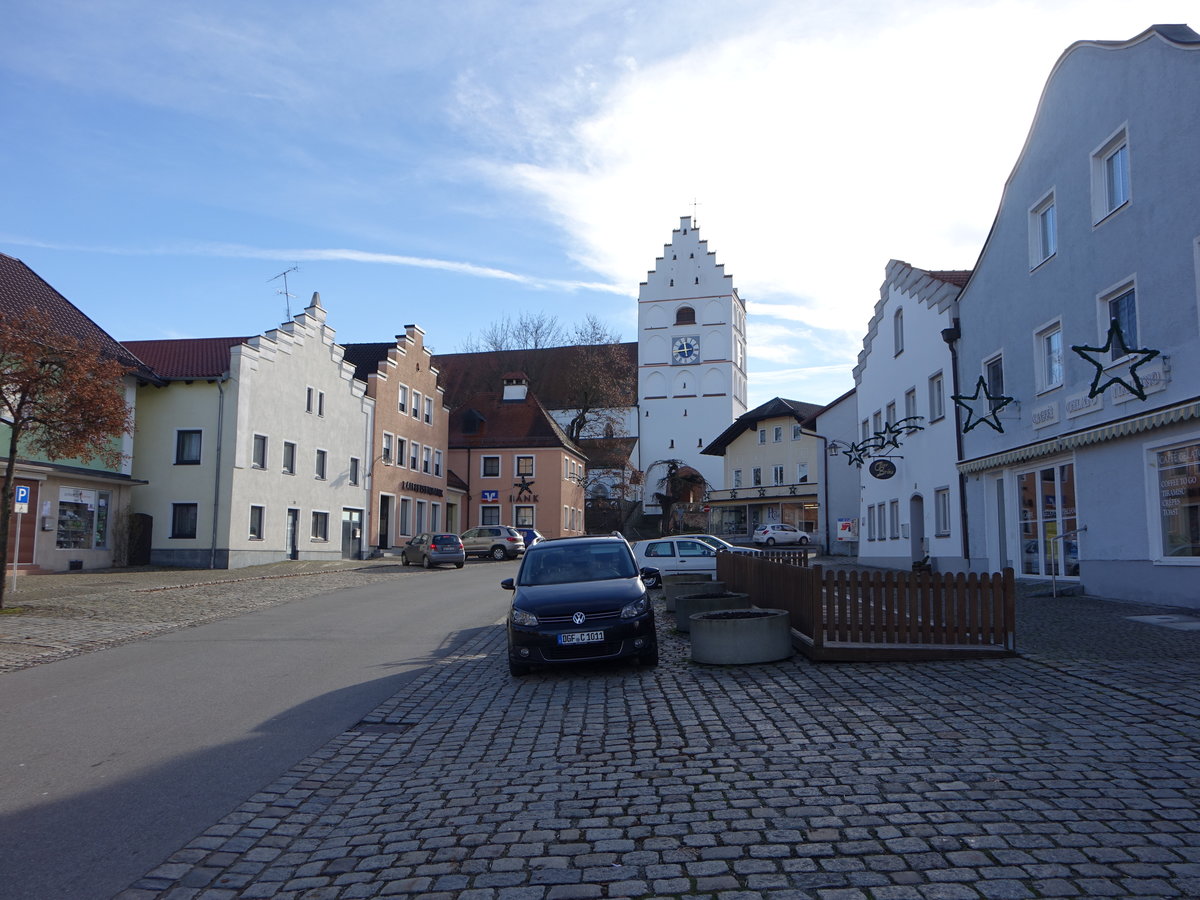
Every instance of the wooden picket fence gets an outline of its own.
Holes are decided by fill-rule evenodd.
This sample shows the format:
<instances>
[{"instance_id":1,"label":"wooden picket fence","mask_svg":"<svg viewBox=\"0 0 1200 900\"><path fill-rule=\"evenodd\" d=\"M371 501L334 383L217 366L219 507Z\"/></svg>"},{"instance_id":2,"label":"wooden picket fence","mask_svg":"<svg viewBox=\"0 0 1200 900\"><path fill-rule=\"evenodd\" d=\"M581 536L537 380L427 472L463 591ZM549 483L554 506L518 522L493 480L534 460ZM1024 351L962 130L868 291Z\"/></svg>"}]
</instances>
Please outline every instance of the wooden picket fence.
<instances>
[{"instance_id":1,"label":"wooden picket fence","mask_svg":"<svg viewBox=\"0 0 1200 900\"><path fill-rule=\"evenodd\" d=\"M752 603L759 607L785 609L790 613L794 645L809 657L820 661L942 659L1015 656L1015 598L1013 569L987 575L911 573L900 571L840 571L808 566L803 557L789 559L722 553L718 555L717 579L724 582L727 590L748 593Z\"/></svg>"}]
</instances>

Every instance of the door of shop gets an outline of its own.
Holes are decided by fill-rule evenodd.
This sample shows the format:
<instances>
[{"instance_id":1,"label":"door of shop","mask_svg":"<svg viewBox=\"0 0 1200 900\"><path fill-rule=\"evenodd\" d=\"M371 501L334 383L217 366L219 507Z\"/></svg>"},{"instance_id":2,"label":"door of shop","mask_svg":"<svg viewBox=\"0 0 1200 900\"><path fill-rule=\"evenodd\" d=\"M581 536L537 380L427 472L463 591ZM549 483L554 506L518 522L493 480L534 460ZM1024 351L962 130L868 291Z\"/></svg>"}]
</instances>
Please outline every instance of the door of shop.
<instances>
[{"instance_id":1,"label":"door of shop","mask_svg":"<svg viewBox=\"0 0 1200 900\"><path fill-rule=\"evenodd\" d=\"M1023 472L1017 475L1021 550L1021 571L1023 575L1077 577L1079 573L1075 487L1072 463L1058 463Z\"/></svg>"}]
</instances>

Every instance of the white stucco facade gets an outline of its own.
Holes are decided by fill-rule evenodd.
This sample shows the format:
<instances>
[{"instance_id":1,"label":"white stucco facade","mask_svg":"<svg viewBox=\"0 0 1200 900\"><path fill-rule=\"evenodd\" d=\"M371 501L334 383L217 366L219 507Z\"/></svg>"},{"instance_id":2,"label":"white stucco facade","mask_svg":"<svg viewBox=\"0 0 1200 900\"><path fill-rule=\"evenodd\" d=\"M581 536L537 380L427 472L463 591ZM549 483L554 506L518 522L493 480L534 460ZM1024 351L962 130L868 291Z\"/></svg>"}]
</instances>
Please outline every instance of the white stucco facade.
<instances>
[{"instance_id":1,"label":"white stucco facade","mask_svg":"<svg viewBox=\"0 0 1200 900\"><path fill-rule=\"evenodd\" d=\"M959 480L955 466L958 459L953 401L953 356L941 333L956 326L958 287L946 273L932 273L893 259L889 265L855 371L857 418L854 434L826 435L860 446L882 443L862 455L859 510L859 559L863 564L906 567L926 559L939 571L958 571L964 567ZM872 461L885 459L890 463L872 468Z\"/></svg>"},{"instance_id":2,"label":"white stucco facade","mask_svg":"<svg viewBox=\"0 0 1200 900\"><path fill-rule=\"evenodd\" d=\"M747 409L746 348L746 310L722 264L718 264L689 216L684 218L640 288L638 303L638 427L630 432L639 437L638 464L646 474L646 511L657 514L652 497L656 480L665 474L665 466L653 467L657 461L675 459L699 471L713 486L720 486L723 476L720 460L700 455L700 450Z\"/></svg>"},{"instance_id":3,"label":"white stucco facade","mask_svg":"<svg viewBox=\"0 0 1200 900\"><path fill-rule=\"evenodd\" d=\"M354 368L345 361L316 294L310 307L276 329L231 347L227 371L212 378L173 378L165 388L141 387L138 402L146 404L135 440L135 474L149 482L135 497L134 510L154 517L151 561L157 564L225 568L282 560L356 557L364 550L373 408L364 383L353 378Z\"/></svg>"}]
</instances>

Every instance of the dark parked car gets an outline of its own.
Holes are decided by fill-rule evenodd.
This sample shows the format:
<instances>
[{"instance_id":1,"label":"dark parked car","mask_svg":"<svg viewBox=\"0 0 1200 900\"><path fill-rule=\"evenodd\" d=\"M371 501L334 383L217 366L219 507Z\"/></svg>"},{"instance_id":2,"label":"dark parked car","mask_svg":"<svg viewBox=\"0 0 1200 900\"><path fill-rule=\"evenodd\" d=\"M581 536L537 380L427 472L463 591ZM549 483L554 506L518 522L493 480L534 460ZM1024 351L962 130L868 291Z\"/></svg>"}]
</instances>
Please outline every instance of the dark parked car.
<instances>
[{"instance_id":1,"label":"dark parked car","mask_svg":"<svg viewBox=\"0 0 1200 900\"><path fill-rule=\"evenodd\" d=\"M524 540L526 549L537 543L546 539L542 534L535 529L529 528L517 528L521 533Z\"/></svg>"},{"instance_id":2,"label":"dark parked car","mask_svg":"<svg viewBox=\"0 0 1200 900\"><path fill-rule=\"evenodd\" d=\"M653 610L643 578L657 577L657 569L639 569L627 541L618 536L604 535L543 540L527 550L516 578L501 581L503 587L514 592L507 627L509 666L512 675L523 675L536 665L632 658L649 667L658 663L658 647Z\"/></svg>"},{"instance_id":3,"label":"dark parked car","mask_svg":"<svg viewBox=\"0 0 1200 900\"><path fill-rule=\"evenodd\" d=\"M465 561L464 545L458 535L449 533L424 533L414 537L405 544L401 553L401 561L403 565L418 564L429 568L445 563L452 563L459 568L463 568Z\"/></svg>"},{"instance_id":4,"label":"dark parked car","mask_svg":"<svg viewBox=\"0 0 1200 900\"><path fill-rule=\"evenodd\" d=\"M460 536L467 554L485 558L490 557L496 560L513 559L525 551L525 544L520 532L514 528L506 526L480 526L466 531Z\"/></svg>"}]
</instances>

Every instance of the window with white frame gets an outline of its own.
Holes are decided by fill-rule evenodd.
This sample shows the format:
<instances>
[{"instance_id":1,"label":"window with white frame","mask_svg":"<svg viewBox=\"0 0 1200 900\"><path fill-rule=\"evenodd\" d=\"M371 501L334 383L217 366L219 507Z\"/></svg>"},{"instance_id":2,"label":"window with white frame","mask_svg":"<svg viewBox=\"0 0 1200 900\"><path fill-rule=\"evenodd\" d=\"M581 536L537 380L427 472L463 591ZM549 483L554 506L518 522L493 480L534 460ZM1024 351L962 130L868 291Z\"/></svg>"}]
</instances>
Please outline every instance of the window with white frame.
<instances>
[{"instance_id":1,"label":"window with white frame","mask_svg":"<svg viewBox=\"0 0 1200 900\"><path fill-rule=\"evenodd\" d=\"M948 487L935 489L934 496L935 524L935 535L941 537L949 536L951 530L950 515L950 491Z\"/></svg>"},{"instance_id":2,"label":"window with white frame","mask_svg":"<svg viewBox=\"0 0 1200 900\"><path fill-rule=\"evenodd\" d=\"M312 387L306 387L306 413L312 414L314 408L314 402L315 392Z\"/></svg>"},{"instance_id":3,"label":"window with white frame","mask_svg":"<svg viewBox=\"0 0 1200 900\"><path fill-rule=\"evenodd\" d=\"M285 442L283 448L282 472L286 474L295 474L295 468L296 446L294 442Z\"/></svg>"},{"instance_id":4,"label":"window with white frame","mask_svg":"<svg viewBox=\"0 0 1200 900\"><path fill-rule=\"evenodd\" d=\"M1040 330L1035 338L1038 366L1037 376L1040 391L1045 391L1062 386L1064 378L1064 366L1061 322L1057 322Z\"/></svg>"},{"instance_id":5,"label":"window with white frame","mask_svg":"<svg viewBox=\"0 0 1200 900\"><path fill-rule=\"evenodd\" d=\"M408 468L414 471L418 471L420 454L420 444L414 441L409 441L409 461Z\"/></svg>"},{"instance_id":6,"label":"window with white frame","mask_svg":"<svg viewBox=\"0 0 1200 900\"><path fill-rule=\"evenodd\" d=\"M899 500L893 500L889 501L890 524L889 535L891 539L899 539L900 535L900 515Z\"/></svg>"},{"instance_id":7,"label":"window with white frame","mask_svg":"<svg viewBox=\"0 0 1200 900\"><path fill-rule=\"evenodd\" d=\"M764 429L758 429L758 444L764 444L768 441L765 440L767 435L765 427Z\"/></svg>"},{"instance_id":8,"label":"window with white frame","mask_svg":"<svg viewBox=\"0 0 1200 900\"><path fill-rule=\"evenodd\" d=\"M433 474L440 477L443 473L443 451L439 450L434 450L434 470Z\"/></svg>"},{"instance_id":9,"label":"window with white frame","mask_svg":"<svg viewBox=\"0 0 1200 900\"><path fill-rule=\"evenodd\" d=\"M264 435L256 434L253 436L252 457L252 468L266 469L268 437Z\"/></svg>"},{"instance_id":10,"label":"window with white frame","mask_svg":"<svg viewBox=\"0 0 1200 900\"><path fill-rule=\"evenodd\" d=\"M792 425L792 440L798 440L802 438L803 434L803 426L798 423Z\"/></svg>"},{"instance_id":11,"label":"window with white frame","mask_svg":"<svg viewBox=\"0 0 1200 900\"><path fill-rule=\"evenodd\" d=\"M894 355L897 356L903 352L904 346L904 327L903 308L899 308L894 312L893 319Z\"/></svg>"},{"instance_id":12,"label":"window with white frame","mask_svg":"<svg viewBox=\"0 0 1200 900\"><path fill-rule=\"evenodd\" d=\"M876 411L872 417L873 433L880 433L883 429L883 420L881 411Z\"/></svg>"},{"instance_id":13,"label":"window with white frame","mask_svg":"<svg viewBox=\"0 0 1200 900\"><path fill-rule=\"evenodd\" d=\"M314 475L316 479L321 480L326 479L327 469L327 451L318 448L315 453Z\"/></svg>"},{"instance_id":14,"label":"window with white frame","mask_svg":"<svg viewBox=\"0 0 1200 900\"><path fill-rule=\"evenodd\" d=\"M500 525L500 507L497 505L486 505L480 507L480 524L485 526L496 525Z\"/></svg>"},{"instance_id":15,"label":"window with white frame","mask_svg":"<svg viewBox=\"0 0 1200 900\"><path fill-rule=\"evenodd\" d=\"M917 416L917 395L916 388L914 387L906 391L904 397L904 412L906 418L912 418Z\"/></svg>"},{"instance_id":16,"label":"window with white frame","mask_svg":"<svg viewBox=\"0 0 1200 900\"><path fill-rule=\"evenodd\" d=\"M891 401L886 406L885 421L887 425L894 425L896 421L896 405L895 401Z\"/></svg>"},{"instance_id":17,"label":"window with white frame","mask_svg":"<svg viewBox=\"0 0 1200 900\"><path fill-rule=\"evenodd\" d=\"M325 393L322 391L318 391L317 396L317 415L323 417L325 412Z\"/></svg>"},{"instance_id":18,"label":"window with white frame","mask_svg":"<svg viewBox=\"0 0 1200 900\"><path fill-rule=\"evenodd\" d=\"M411 414L412 418L419 418L422 395L418 392L414 390L412 393L412 397Z\"/></svg>"},{"instance_id":19,"label":"window with white frame","mask_svg":"<svg viewBox=\"0 0 1200 900\"><path fill-rule=\"evenodd\" d=\"M410 498L400 498L399 529L400 534L410 534L414 533L410 529L412 502Z\"/></svg>"},{"instance_id":20,"label":"window with white frame","mask_svg":"<svg viewBox=\"0 0 1200 900\"><path fill-rule=\"evenodd\" d=\"M1115 361L1128 355L1128 351L1138 347L1138 324L1136 292L1132 285L1126 285L1116 291L1109 294L1102 298L1102 307L1106 317L1102 319L1101 334L1106 334L1114 322L1120 330L1120 340L1115 340L1111 350L1111 359Z\"/></svg>"},{"instance_id":21,"label":"window with white frame","mask_svg":"<svg viewBox=\"0 0 1200 900\"><path fill-rule=\"evenodd\" d=\"M515 457L515 475L518 477L533 477L534 473L534 456L519 455Z\"/></svg>"},{"instance_id":22,"label":"window with white frame","mask_svg":"<svg viewBox=\"0 0 1200 900\"><path fill-rule=\"evenodd\" d=\"M424 401L424 422L428 424L432 424L433 416L433 399L427 396Z\"/></svg>"},{"instance_id":23,"label":"window with white frame","mask_svg":"<svg viewBox=\"0 0 1200 900\"><path fill-rule=\"evenodd\" d=\"M315 541L328 541L329 516L328 512L314 511L311 517L311 539Z\"/></svg>"},{"instance_id":24,"label":"window with white frame","mask_svg":"<svg viewBox=\"0 0 1200 900\"><path fill-rule=\"evenodd\" d=\"M1029 211L1030 269L1036 268L1057 252L1057 229L1055 195L1052 191Z\"/></svg>"},{"instance_id":25,"label":"window with white frame","mask_svg":"<svg viewBox=\"0 0 1200 900\"><path fill-rule=\"evenodd\" d=\"M806 462L797 463L797 483L804 483L808 482L809 476L809 464Z\"/></svg>"},{"instance_id":26,"label":"window with white frame","mask_svg":"<svg viewBox=\"0 0 1200 900\"><path fill-rule=\"evenodd\" d=\"M759 467L752 467L752 486L762 486L762 469Z\"/></svg>"},{"instance_id":27,"label":"window with white frame","mask_svg":"<svg viewBox=\"0 0 1200 900\"><path fill-rule=\"evenodd\" d=\"M734 469L732 474L733 480L732 488L740 488L742 485L742 469Z\"/></svg>"},{"instance_id":28,"label":"window with white frame","mask_svg":"<svg viewBox=\"0 0 1200 900\"><path fill-rule=\"evenodd\" d=\"M408 401L409 391L407 386L403 385L398 385L398 391L397 408L400 413L408 413Z\"/></svg>"},{"instance_id":29,"label":"window with white frame","mask_svg":"<svg viewBox=\"0 0 1200 900\"><path fill-rule=\"evenodd\" d=\"M356 457L351 457L349 463L349 485L358 485L360 476L360 460Z\"/></svg>"},{"instance_id":30,"label":"window with white frame","mask_svg":"<svg viewBox=\"0 0 1200 900\"><path fill-rule=\"evenodd\" d=\"M773 467L773 485L780 485L784 484L784 465L777 465Z\"/></svg>"},{"instance_id":31,"label":"window with white frame","mask_svg":"<svg viewBox=\"0 0 1200 900\"><path fill-rule=\"evenodd\" d=\"M533 528L535 520L534 513L535 507L526 505L524 506L514 506L514 526L520 528Z\"/></svg>"},{"instance_id":32,"label":"window with white frame","mask_svg":"<svg viewBox=\"0 0 1200 900\"><path fill-rule=\"evenodd\" d=\"M395 464L404 468L406 460L407 444L406 440L396 435L395 444Z\"/></svg>"},{"instance_id":33,"label":"window with white frame","mask_svg":"<svg viewBox=\"0 0 1200 900\"><path fill-rule=\"evenodd\" d=\"M1096 224L1131 200L1129 147L1126 129L1121 128L1102 146L1092 154L1092 177L1093 219Z\"/></svg>"},{"instance_id":34,"label":"window with white frame","mask_svg":"<svg viewBox=\"0 0 1200 900\"><path fill-rule=\"evenodd\" d=\"M929 397L929 421L933 422L942 419L945 414L944 378L942 372L938 371L928 379Z\"/></svg>"},{"instance_id":35,"label":"window with white frame","mask_svg":"<svg viewBox=\"0 0 1200 900\"><path fill-rule=\"evenodd\" d=\"M773 426L773 442L781 442L783 438L783 426Z\"/></svg>"},{"instance_id":36,"label":"window with white frame","mask_svg":"<svg viewBox=\"0 0 1200 900\"><path fill-rule=\"evenodd\" d=\"M866 541L874 541L874 506L872 505L867 507L865 519L866 529Z\"/></svg>"},{"instance_id":37,"label":"window with white frame","mask_svg":"<svg viewBox=\"0 0 1200 900\"><path fill-rule=\"evenodd\" d=\"M991 399L989 402L990 410L994 411L1000 406L1004 392L1004 371L1002 354L997 354L984 362L984 377L988 395Z\"/></svg>"},{"instance_id":38,"label":"window with white frame","mask_svg":"<svg viewBox=\"0 0 1200 900\"><path fill-rule=\"evenodd\" d=\"M382 438L382 463L385 465L392 465L393 461L393 435L388 433L383 433Z\"/></svg>"},{"instance_id":39,"label":"window with white frame","mask_svg":"<svg viewBox=\"0 0 1200 900\"><path fill-rule=\"evenodd\" d=\"M264 516L265 510L263 506L251 505L249 512L249 540L264 540Z\"/></svg>"},{"instance_id":40,"label":"window with white frame","mask_svg":"<svg viewBox=\"0 0 1200 900\"><path fill-rule=\"evenodd\" d=\"M861 423L861 440L866 441L871 436L869 420L865 419Z\"/></svg>"},{"instance_id":41,"label":"window with white frame","mask_svg":"<svg viewBox=\"0 0 1200 900\"><path fill-rule=\"evenodd\" d=\"M432 448L428 446L424 446L422 449L422 466L421 471L426 474L431 474L432 470Z\"/></svg>"},{"instance_id":42,"label":"window with white frame","mask_svg":"<svg viewBox=\"0 0 1200 900\"><path fill-rule=\"evenodd\" d=\"M426 531L426 517L428 505L427 501L421 500L417 500L415 505L416 515L414 526L416 533L420 534Z\"/></svg>"},{"instance_id":43,"label":"window with white frame","mask_svg":"<svg viewBox=\"0 0 1200 900\"><path fill-rule=\"evenodd\" d=\"M483 456L481 459L481 477L500 477L500 456Z\"/></svg>"},{"instance_id":44,"label":"window with white frame","mask_svg":"<svg viewBox=\"0 0 1200 900\"><path fill-rule=\"evenodd\" d=\"M441 504L433 502L430 508L430 530L436 532L441 530Z\"/></svg>"}]
</instances>

